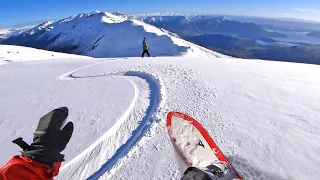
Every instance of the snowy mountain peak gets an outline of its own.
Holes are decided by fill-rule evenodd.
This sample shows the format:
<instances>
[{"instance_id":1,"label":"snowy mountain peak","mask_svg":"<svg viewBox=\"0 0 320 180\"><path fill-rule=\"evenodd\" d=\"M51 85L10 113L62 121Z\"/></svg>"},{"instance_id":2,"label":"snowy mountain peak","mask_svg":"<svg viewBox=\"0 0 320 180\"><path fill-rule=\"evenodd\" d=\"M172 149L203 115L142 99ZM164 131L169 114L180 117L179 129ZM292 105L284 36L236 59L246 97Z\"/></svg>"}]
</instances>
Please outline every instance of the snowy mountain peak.
<instances>
[{"instance_id":1,"label":"snowy mountain peak","mask_svg":"<svg viewBox=\"0 0 320 180\"><path fill-rule=\"evenodd\" d=\"M50 31L51 27L47 27L53 23L55 22L52 20L45 22L35 28L39 29L37 30L41 30L45 29L46 31Z\"/></svg>"},{"instance_id":2,"label":"snowy mountain peak","mask_svg":"<svg viewBox=\"0 0 320 180\"><path fill-rule=\"evenodd\" d=\"M55 22L52 20L48 20L50 21L47 21L43 23L42 23L39 25L34 28L36 28L40 30L44 28L53 23Z\"/></svg>"},{"instance_id":3,"label":"snowy mountain peak","mask_svg":"<svg viewBox=\"0 0 320 180\"><path fill-rule=\"evenodd\" d=\"M37 33L38 32L46 31L50 31L51 27L47 27L54 23L54 21L53 20L49 20L49 21L44 22L38 25L33 28L27 29L29 30L24 30L20 31L14 35L17 36L22 34L26 34L31 36Z\"/></svg>"},{"instance_id":4,"label":"snowy mountain peak","mask_svg":"<svg viewBox=\"0 0 320 180\"><path fill-rule=\"evenodd\" d=\"M104 12L103 14L102 21L106 23L120 23L127 20L127 18L125 17L120 16L109 13Z\"/></svg>"},{"instance_id":5,"label":"snowy mountain peak","mask_svg":"<svg viewBox=\"0 0 320 180\"><path fill-rule=\"evenodd\" d=\"M95 57L124 57L141 56L142 50L142 39L146 36L148 45L151 55L156 56L220 56L224 56L186 41L179 38L177 35L138 20L133 19L129 19L119 13L112 14L105 12L94 11L90 13L84 13L76 15L54 22L47 22L18 35L13 36L2 42L5 44L22 45L41 49L57 51L58 52L70 53Z\"/></svg>"},{"instance_id":6,"label":"snowy mountain peak","mask_svg":"<svg viewBox=\"0 0 320 180\"><path fill-rule=\"evenodd\" d=\"M88 13L84 13L72 16L59 21L60 25L62 23L66 23L70 22L79 21L90 18L102 18L106 19L107 18L111 20L109 21L107 20L105 21L109 23L114 22L121 22L125 20L125 19L122 18L109 13L97 11L95 11Z\"/></svg>"}]
</instances>

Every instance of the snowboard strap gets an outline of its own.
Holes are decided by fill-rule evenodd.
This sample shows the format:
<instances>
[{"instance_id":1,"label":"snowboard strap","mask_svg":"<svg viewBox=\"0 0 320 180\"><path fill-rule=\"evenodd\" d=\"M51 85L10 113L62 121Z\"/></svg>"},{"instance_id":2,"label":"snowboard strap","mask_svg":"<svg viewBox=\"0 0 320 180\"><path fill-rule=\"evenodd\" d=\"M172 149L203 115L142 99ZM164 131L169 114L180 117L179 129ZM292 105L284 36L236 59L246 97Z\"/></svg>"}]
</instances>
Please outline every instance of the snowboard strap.
<instances>
[{"instance_id":1,"label":"snowboard strap","mask_svg":"<svg viewBox=\"0 0 320 180\"><path fill-rule=\"evenodd\" d=\"M16 144L24 150L29 149L32 147L24 141L23 138L20 137L12 141L15 145Z\"/></svg>"}]
</instances>

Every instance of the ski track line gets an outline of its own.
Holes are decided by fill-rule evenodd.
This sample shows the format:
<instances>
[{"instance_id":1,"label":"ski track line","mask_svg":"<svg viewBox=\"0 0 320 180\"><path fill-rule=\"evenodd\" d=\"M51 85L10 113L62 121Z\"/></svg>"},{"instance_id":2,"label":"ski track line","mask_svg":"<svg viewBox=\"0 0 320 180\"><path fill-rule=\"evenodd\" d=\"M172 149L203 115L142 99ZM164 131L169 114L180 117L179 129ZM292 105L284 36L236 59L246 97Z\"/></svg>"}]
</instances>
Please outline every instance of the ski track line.
<instances>
[{"instance_id":1,"label":"ski track line","mask_svg":"<svg viewBox=\"0 0 320 180\"><path fill-rule=\"evenodd\" d=\"M151 127L154 118L156 118L157 113L162 109L165 103L165 88L161 86L163 84L161 78L156 78L152 75L145 72L133 71L122 72L102 75L78 77L73 75L73 74L86 68L107 62L104 61L88 65L69 72L62 75L56 79L63 80L71 80L92 78L105 77L114 77L123 78L131 82L135 90L135 95L133 100L128 108L125 112L108 131L86 149L61 168L61 172L66 172L76 164L81 164L83 169L77 170L82 172L75 172L72 175L80 174L81 179L87 178L89 180L97 179L106 172L112 169L113 166L123 157L129 153L129 152ZM124 144L118 144L120 148L115 149L110 158L106 160L106 152L104 152L104 147L111 147L108 140L114 138L113 136L121 127L121 126L130 115L134 107L137 102L139 92L138 88L133 81L125 77L136 77L140 78L144 80L149 84L150 92L150 104L147 109L145 115L139 123L138 127L131 132L131 136L128 138ZM97 171L88 177L88 174L86 174L85 169L94 166L95 163L101 162L102 159L105 162ZM116 143L118 141L112 140Z\"/></svg>"}]
</instances>

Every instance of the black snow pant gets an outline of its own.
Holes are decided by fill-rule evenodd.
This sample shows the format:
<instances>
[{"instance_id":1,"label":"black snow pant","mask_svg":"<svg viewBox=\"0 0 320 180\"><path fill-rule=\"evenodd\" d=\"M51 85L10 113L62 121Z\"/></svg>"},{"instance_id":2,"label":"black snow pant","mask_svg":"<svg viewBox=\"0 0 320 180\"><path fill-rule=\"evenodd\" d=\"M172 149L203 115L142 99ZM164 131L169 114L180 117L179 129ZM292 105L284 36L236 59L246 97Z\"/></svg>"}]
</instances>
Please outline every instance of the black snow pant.
<instances>
[{"instance_id":1,"label":"black snow pant","mask_svg":"<svg viewBox=\"0 0 320 180\"><path fill-rule=\"evenodd\" d=\"M143 50L142 56L143 58L146 52L148 56L149 58L150 56L150 55L148 51L149 50Z\"/></svg>"},{"instance_id":2,"label":"black snow pant","mask_svg":"<svg viewBox=\"0 0 320 180\"><path fill-rule=\"evenodd\" d=\"M216 179L211 177L208 174L201 170L197 168L193 167L189 167L185 172L183 176L182 176L180 180L211 180Z\"/></svg>"}]
</instances>

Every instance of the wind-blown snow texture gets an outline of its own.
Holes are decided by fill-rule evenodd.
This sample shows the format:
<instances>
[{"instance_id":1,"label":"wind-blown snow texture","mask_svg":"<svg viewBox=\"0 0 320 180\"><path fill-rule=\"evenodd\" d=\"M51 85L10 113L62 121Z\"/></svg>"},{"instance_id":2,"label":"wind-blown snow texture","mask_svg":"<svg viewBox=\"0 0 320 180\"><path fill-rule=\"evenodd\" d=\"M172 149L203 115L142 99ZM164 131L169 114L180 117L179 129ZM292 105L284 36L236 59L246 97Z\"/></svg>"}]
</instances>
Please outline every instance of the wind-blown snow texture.
<instances>
[{"instance_id":1,"label":"wind-blown snow texture","mask_svg":"<svg viewBox=\"0 0 320 180\"><path fill-rule=\"evenodd\" d=\"M108 13L100 12L96 11L91 13L81 14L60 20L56 22L50 21L39 25L22 33L14 35L3 41L4 44L20 45L42 49L51 50L61 52L97 57L139 57L142 53L142 41L145 36L148 42L149 50L152 56L178 56L182 55L196 57L200 56L204 57L217 56L223 57L223 55L214 52L181 39L166 30L162 30L138 20L128 19Z\"/></svg>"},{"instance_id":2,"label":"wind-blown snow texture","mask_svg":"<svg viewBox=\"0 0 320 180\"><path fill-rule=\"evenodd\" d=\"M222 58L157 57L149 59L134 58L104 59L79 59L15 62L0 66L0 146L0 163L4 164L12 155L19 154L20 149L10 141L17 137L23 137L30 143L39 118L47 112L59 106L68 106L70 110L69 120L75 123L74 134L64 153L66 157L58 179L83 179L100 177L100 179L179 179L180 175L171 143L166 131L166 113L170 111L180 111L188 114L198 120L205 127L235 168L244 179L288 179L297 180L302 179L317 180L320 167L320 119L320 67L314 65Z\"/></svg>"}]
</instances>

